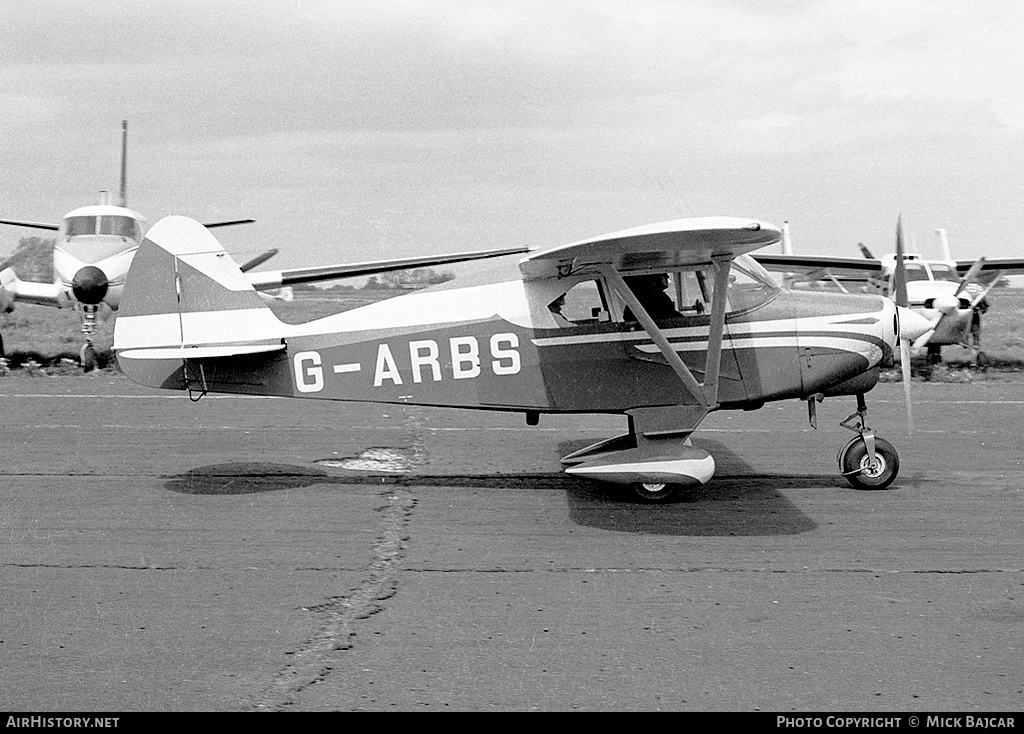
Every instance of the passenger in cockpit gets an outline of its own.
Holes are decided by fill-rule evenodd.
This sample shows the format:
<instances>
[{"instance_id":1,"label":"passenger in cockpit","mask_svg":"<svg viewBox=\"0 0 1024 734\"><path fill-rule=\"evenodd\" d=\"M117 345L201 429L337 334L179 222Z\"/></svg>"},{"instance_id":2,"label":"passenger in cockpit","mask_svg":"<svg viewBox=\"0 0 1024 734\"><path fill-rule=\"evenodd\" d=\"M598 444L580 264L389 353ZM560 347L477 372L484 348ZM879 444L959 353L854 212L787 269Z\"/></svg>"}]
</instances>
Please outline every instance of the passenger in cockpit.
<instances>
[{"instance_id":1,"label":"passenger in cockpit","mask_svg":"<svg viewBox=\"0 0 1024 734\"><path fill-rule=\"evenodd\" d=\"M562 294L552 302L548 304L548 308L552 315L556 323L560 326L574 326L573 322L564 317L562 310L565 304L566 294Z\"/></svg>"}]
</instances>

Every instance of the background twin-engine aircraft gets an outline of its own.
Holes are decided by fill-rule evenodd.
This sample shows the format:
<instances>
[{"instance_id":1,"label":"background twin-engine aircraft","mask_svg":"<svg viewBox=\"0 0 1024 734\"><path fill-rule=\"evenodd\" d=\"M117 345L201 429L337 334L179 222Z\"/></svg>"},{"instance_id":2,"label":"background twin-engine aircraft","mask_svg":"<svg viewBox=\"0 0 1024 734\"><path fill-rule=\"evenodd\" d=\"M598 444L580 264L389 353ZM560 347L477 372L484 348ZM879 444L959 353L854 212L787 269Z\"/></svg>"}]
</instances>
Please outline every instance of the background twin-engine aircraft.
<instances>
[{"instance_id":1,"label":"background twin-engine aircraft","mask_svg":"<svg viewBox=\"0 0 1024 734\"><path fill-rule=\"evenodd\" d=\"M943 260L930 260L917 253L904 254L909 307L929 321L931 327L914 342L913 347L927 349L930 363L940 361L942 346L959 345L971 350L975 363L985 365L986 358L980 344L981 316L989 307L985 298L1003 276L1024 273L1024 258L980 258L976 260L953 260L944 229L936 230L943 255ZM895 300L896 252L876 259L863 244L859 245L864 258L793 255L787 227L783 226L782 254L759 253L754 256L767 269L786 273L785 279L788 285L828 282L842 292L875 292ZM904 248L902 226L897 224L897 250Z\"/></svg>"},{"instance_id":2,"label":"background twin-engine aircraft","mask_svg":"<svg viewBox=\"0 0 1024 734\"><path fill-rule=\"evenodd\" d=\"M106 318L118 309L126 275L145 232L145 217L127 207L127 122L123 120L120 191L119 205L113 205L109 192L101 193L99 204L77 208L67 213L59 225L32 221L0 219L1 224L58 232L53 253L54 282L22 281L8 262L0 263L0 311L11 312L16 302L75 309L81 314L84 342L80 354L82 366L88 371L97 365L96 354L93 345L98 318ZM334 266L256 273L250 274L250 282L262 290L332 278L365 275L408 267L420 267L444 264L522 251L518 249L457 254L446 258L414 258L378 263ZM272 249L243 264L240 269L246 273L276 254L277 249ZM212 228L251 223L253 218L207 223L206 228Z\"/></svg>"},{"instance_id":3,"label":"background twin-engine aircraft","mask_svg":"<svg viewBox=\"0 0 1024 734\"><path fill-rule=\"evenodd\" d=\"M865 394L877 384L880 370L932 326L908 308L902 259L895 270L899 305L883 296L785 290L747 253L780 242L782 230L762 221L722 217L673 220L496 260L493 270L306 323L291 326L278 320L208 229L191 219L174 215L156 223L140 245L122 294L113 345L123 372L141 384L199 394L218 392L522 412L532 426L542 413L607 413L628 415L628 432L562 458L569 474L631 486L642 499L657 502L712 479L715 459L688 439L709 412L721 409L758 409L771 400L806 400L813 424L816 403L829 396L856 396L856 410L841 424L856 434L840 453L840 470L856 488L884 488L897 476L897 451L867 427ZM904 380L909 380L909 359L904 359Z\"/></svg>"}]
</instances>

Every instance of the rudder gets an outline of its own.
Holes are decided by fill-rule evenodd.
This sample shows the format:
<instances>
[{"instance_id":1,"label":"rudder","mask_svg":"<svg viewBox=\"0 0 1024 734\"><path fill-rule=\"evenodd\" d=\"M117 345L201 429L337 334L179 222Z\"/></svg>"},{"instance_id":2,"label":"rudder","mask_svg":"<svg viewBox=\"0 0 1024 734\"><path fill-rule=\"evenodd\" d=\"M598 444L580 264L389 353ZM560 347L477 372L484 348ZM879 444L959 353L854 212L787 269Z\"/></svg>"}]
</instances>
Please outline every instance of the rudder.
<instances>
[{"instance_id":1,"label":"rudder","mask_svg":"<svg viewBox=\"0 0 1024 734\"><path fill-rule=\"evenodd\" d=\"M157 222L147 233L134 258L125 283L114 333L114 348L122 368L131 378L148 385L163 386L170 373L181 368L185 359L203 359L278 350L282 348L283 325L261 299L239 268L208 229L194 219L171 215Z\"/></svg>"}]
</instances>

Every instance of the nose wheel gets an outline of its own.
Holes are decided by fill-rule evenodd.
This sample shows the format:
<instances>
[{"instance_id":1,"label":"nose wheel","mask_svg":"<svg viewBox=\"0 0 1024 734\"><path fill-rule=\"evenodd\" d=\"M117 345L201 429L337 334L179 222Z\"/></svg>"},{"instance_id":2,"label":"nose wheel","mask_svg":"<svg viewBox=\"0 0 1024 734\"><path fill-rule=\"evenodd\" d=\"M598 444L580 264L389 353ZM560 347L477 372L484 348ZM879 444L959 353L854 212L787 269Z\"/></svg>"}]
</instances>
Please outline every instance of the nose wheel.
<instances>
[{"instance_id":1,"label":"nose wheel","mask_svg":"<svg viewBox=\"0 0 1024 734\"><path fill-rule=\"evenodd\" d=\"M82 332L86 340L80 351L80 364L85 372L89 372L98 367L98 361L93 342L96 329L97 313L98 307L93 304L83 304L83 315Z\"/></svg>"},{"instance_id":2,"label":"nose wheel","mask_svg":"<svg viewBox=\"0 0 1024 734\"><path fill-rule=\"evenodd\" d=\"M877 437L873 431L866 426L866 415L867 409L863 394L857 394L858 410L839 424L858 434L839 452L838 459L841 471L851 485L860 490L881 490L887 488L897 477L899 469L899 458L897 452L889 442Z\"/></svg>"}]
</instances>

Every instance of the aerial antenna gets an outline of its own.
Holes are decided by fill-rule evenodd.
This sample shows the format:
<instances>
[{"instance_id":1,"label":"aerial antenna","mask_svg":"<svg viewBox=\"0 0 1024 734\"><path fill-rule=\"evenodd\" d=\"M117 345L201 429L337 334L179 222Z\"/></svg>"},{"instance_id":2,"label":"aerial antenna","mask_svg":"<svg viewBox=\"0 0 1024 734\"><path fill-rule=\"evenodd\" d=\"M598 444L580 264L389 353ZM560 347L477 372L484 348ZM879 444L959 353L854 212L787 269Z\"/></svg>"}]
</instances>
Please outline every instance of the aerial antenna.
<instances>
[{"instance_id":1,"label":"aerial antenna","mask_svg":"<svg viewBox=\"0 0 1024 734\"><path fill-rule=\"evenodd\" d=\"M122 145L121 160L120 183L120 207L127 207L127 120L122 120Z\"/></svg>"},{"instance_id":2,"label":"aerial antenna","mask_svg":"<svg viewBox=\"0 0 1024 734\"><path fill-rule=\"evenodd\" d=\"M675 193L675 197L670 196L660 178L656 176L656 180L665 195L672 203L680 217L684 216L679 204L683 202L683 198L679 190L671 176L669 171L665 171L665 175L672 187ZM690 211L690 216L696 216L692 207L687 203L685 204Z\"/></svg>"}]
</instances>

